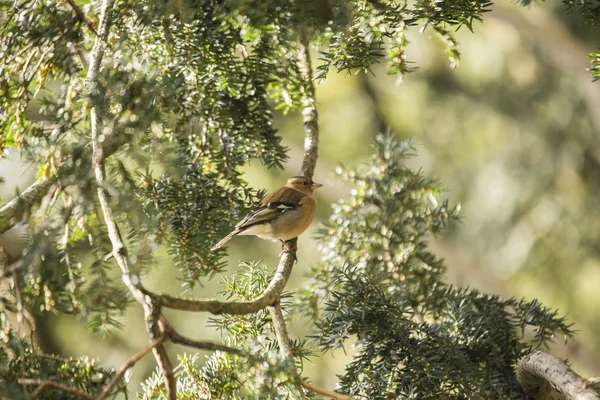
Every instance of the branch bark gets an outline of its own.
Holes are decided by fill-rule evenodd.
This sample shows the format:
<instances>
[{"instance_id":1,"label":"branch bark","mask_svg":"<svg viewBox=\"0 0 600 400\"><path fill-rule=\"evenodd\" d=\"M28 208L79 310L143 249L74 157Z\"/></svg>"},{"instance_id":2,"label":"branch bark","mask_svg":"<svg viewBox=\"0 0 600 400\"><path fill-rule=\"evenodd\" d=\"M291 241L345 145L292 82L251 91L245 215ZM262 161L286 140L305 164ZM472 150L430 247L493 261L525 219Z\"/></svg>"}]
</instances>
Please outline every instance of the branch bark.
<instances>
[{"instance_id":1,"label":"branch bark","mask_svg":"<svg viewBox=\"0 0 600 400\"><path fill-rule=\"evenodd\" d=\"M539 349L522 358L517 368L517 379L523 388L527 396L533 399L540 400L549 399L584 400L600 400L600 393L589 385L587 380L583 378L573 371L564 361L553 355L544 352Z\"/></svg>"},{"instance_id":2,"label":"branch bark","mask_svg":"<svg viewBox=\"0 0 600 400\"><path fill-rule=\"evenodd\" d=\"M287 330L283 313L280 302L278 301L273 305L269 309L271 316L273 325L279 345L281 357L288 359L293 363L293 351Z\"/></svg>"}]
</instances>

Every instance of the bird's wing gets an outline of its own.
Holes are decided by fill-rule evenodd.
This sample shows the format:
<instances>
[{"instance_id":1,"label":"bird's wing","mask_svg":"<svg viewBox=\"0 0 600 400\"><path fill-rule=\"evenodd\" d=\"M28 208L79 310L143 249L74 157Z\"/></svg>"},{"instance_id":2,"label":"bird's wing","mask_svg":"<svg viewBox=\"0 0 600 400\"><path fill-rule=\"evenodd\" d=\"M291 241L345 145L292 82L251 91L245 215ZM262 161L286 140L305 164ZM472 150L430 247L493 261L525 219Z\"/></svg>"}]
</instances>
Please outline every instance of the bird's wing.
<instances>
[{"instance_id":1,"label":"bird's wing","mask_svg":"<svg viewBox=\"0 0 600 400\"><path fill-rule=\"evenodd\" d=\"M274 220L287 211L295 210L301 207L300 201L307 195L293 188L283 187L266 196L245 218L236 225L236 230L243 230L251 226L268 222Z\"/></svg>"}]
</instances>

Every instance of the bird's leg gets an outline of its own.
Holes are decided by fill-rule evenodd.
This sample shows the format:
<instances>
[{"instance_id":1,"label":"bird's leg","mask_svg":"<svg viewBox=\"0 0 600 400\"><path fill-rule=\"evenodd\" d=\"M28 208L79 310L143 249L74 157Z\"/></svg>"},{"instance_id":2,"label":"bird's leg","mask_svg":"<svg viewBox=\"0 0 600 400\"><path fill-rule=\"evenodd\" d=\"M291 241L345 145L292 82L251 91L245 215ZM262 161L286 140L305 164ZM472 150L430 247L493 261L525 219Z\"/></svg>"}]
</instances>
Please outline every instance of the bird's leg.
<instances>
[{"instance_id":1,"label":"bird's leg","mask_svg":"<svg viewBox=\"0 0 600 400\"><path fill-rule=\"evenodd\" d=\"M281 240L280 240L282 244L282 251L280 254L280 258L284 251L289 253L294 259L296 263L298 262L297 255L296 257L296 252L291 249L286 243L285 241Z\"/></svg>"}]
</instances>

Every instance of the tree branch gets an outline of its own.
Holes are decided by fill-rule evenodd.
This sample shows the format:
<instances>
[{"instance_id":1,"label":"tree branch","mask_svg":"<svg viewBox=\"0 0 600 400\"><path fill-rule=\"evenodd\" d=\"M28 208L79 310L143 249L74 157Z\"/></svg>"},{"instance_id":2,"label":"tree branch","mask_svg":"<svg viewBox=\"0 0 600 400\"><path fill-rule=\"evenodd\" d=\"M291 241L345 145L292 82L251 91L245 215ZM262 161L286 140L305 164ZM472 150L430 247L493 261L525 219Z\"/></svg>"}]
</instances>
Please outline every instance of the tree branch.
<instances>
[{"instance_id":1,"label":"tree branch","mask_svg":"<svg viewBox=\"0 0 600 400\"><path fill-rule=\"evenodd\" d=\"M600 400L600 392L591 388L587 381L572 370L564 361L553 355L544 352L540 350L536 350L520 360L517 369L517 379L525 391L526 395L534 399L555 399L580 400ZM560 397L556 397L557 393Z\"/></svg>"},{"instance_id":2,"label":"tree branch","mask_svg":"<svg viewBox=\"0 0 600 400\"><path fill-rule=\"evenodd\" d=\"M24 191L1 208L0 209L0 235L15 226L18 222L22 221L24 214L34 205L40 202L56 181L56 177L48 179L38 180L30 186Z\"/></svg>"},{"instance_id":3,"label":"tree branch","mask_svg":"<svg viewBox=\"0 0 600 400\"><path fill-rule=\"evenodd\" d=\"M170 341L175 344L180 344L185 346L192 347L204 350L215 351L220 351L239 355L243 355L244 353L242 350L219 344L213 343L213 342L193 340L183 336L176 332L174 329L171 328L166 330L166 333Z\"/></svg>"},{"instance_id":4,"label":"tree branch","mask_svg":"<svg viewBox=\"0 0 600 400\"><path fill-rule=\"evenodd\" d=\"M122 272L122 279L134 297L144 308L146 319L147 330L150 340L157 340L159 335L155 320L156 309L151 298L147 298L138 277L131 274L126 253L126 249L121 237L120 232L113 215L108 199L105 182L104 151L98 140L101 125L97 107L93 104L90 111L92 147L92 164L98 186L97 193L110 239L113 246L113 254ZM90 94L94 91L97 75L100 70L101 62L104 52L110 24L109 12L114 0L103 0L97 36L92 49L89 68L86 78L86 87ZM173 367L163 345L159 344L152 347L155 358L163 374L168 400L176 400L176 383L173 372Z\"/></svg>"},{"instance_id":5,"label":"tree branch","mask_svg":"<svg viewBox=\"0 0 600 400\"><path fill-rule=\"evenodd\" d=\"M4 268L0 273L0 281L4 279L12 276L20 269L25 265L19 260L17 260L12 263Z\"/></svg>"},{"instance_id":6,"label":"tree branch","mask_svg":"<svg viewBox=\"0 0 600 400\"><path fill-rule=\"evenodd\" d=\"M167 338L166 334L158 338L158 339L151 343L145 348L140 351L132 357L124 364L121 366L115 375L111 380L108 385L105 386L101 394L96 397L95 400L102 400L106 399L114 388L122 378L128 369L132 367L140 360L145 356L157 346L162 344Z\"/></svg>"},{"instance_id":7,"label":"tree branch","mask_svg":"<svg viewBox=\"0 0 600 400\"><path fill-rule=\"evenodd\" d=\"M304 94L302 102L303 106L302 114L303 118L303 125L305 137L304 144L305 151L301 169L301 174L306 177L312 178L315 170L318 156L318 139L319 135L318 120L318 115L316 107L315 87L314 86L308 37L304 31L300 35L300 39L297 43L296 55L298 62L298 66L303 83Z\"/></svg>"},{"instance_id":8,"label":"tree branch","mask_svg":"<svg viewBox=\"0 0 600 400\"><path fill-rule=\"evenodd\" d=\"M280 302L279 300L268 309L270 313L278 344L279 344L280 354L282 358L290 363L292 369L292 373L295 379L296 387L301 399L305 398L301 383L301 379L295 366L294 356L283 314Z\"/></svg>"},{"instance_id":9,"label":"tree branch","mask_svg":"<svg viewBox=\"0 0 600 400\"><path fill-rule=\"evenodd\" d=\"M184 311L203 312L209 312L216 315L221 314L243 315L256 312L274 304L278 299L286 284L291 274L294 259L289 253L285 252L282 256L274 276L269 284L262 294L252 301L244 302L229 302L210 299L204 300L196 300L176 297L164 294L152 294L146 291L148 295L155 296L161 306ZM296 250L296 239L287 242L292 250Z\"/></svg>"},{"instance_id":10,"label":"tree branch","mask_svg":"<svg viewBox=\"0 0 600 400\"><path fill-rule=\"evenodd\" d=\"M285 359L289 359L293 364L293 350L290 341L289 336L280 302L278 301L273 305L269 309L271 315L273 327L274 328L279 346L281 356Z\"/></svg>"},{"instance_id":11,"label":"tree branch","mask_svg":"<svg viewBox=\"0 0 600 400\"><path fill-rule=\"evenodd\" d=\"M22 378L17 381L23 385L37 385L38 387L32 397L37 398L38 396L44 389L49 388L63 391L82 398L89 400L94 400L94 396L86 393L78 389L65 385L51 381L48 381L40 379L34 379Z\"/></svg>"},{"instance_id":12,"label":"tree branch","mask_svg":"<svg viewBox=\"0 0 600 400\"><path fill-rule=\"evenodd\" d=\"M301 385L306 389L318 394L338 400L353 400L353 398L345 395L341 394L325 389L319 387L305 381L301 381Z\"/></svg>"},{"instance_id":13,"label":"tree branch","mask_svg":"<svg viewBox=\"0 0 600 400\"><path fill-rule=\"evenodd\" d=\"M372 114L373 124L375 128L375 136L381 133L388 131L388 126L386 117L382 110L381 102L375 86L371 80L369 74L365 72L358 74L358 81L363 93L368 97L372 104L371 110Z\"/></svg>"},{"instance_id":14,"label":"tree branch","mask_svg":"<svg viewBox=\"0 0 600 400\"><path fill-rule=\"evenodd\" d=\"M98 35L94 27L92 22L87 18L81 9L74 1L75 0L65 0L71 8L74 17L87 26L94 35Z\"/></svg>"},{"instance_id":15,"label":"tree branch","mask_svg":"<svg viewBox=\"0 0 600 400\"><path fill-rule=\"evenodd\" d=\"M47 194L54 184L59 182L59 178L69 171L72 167L69 162L64 161L55 176L46 179L41 179L36 181L24 191L11 200L0 209L0 235L10 229L23 220L24 215L35 205L41 202L45 195ZM112 154L125 144L125 138L121 137L111 137L103 142L103 146L105 157ZM70 160L74 160L75 157L85 157L88 153L88 145L84 144L72 151Z\"/></svg>"}]
</instances>

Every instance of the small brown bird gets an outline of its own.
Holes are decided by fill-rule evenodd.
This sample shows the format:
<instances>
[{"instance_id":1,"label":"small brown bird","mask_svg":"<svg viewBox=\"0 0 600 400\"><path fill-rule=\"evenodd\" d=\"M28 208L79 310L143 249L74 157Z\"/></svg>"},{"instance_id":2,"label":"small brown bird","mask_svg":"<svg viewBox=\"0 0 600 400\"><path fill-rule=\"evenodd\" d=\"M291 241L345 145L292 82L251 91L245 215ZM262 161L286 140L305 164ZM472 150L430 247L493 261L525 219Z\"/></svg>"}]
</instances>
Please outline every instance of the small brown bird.
<instances>
[{"instance_id":1,"label":"small brown bird","mask_svg":"<svg viewBox=\"0 0 600 400\"><path fill-rule=\"evenodd\" d=\"M216 250L237 235L255 235L267 240L281 241L286 249L295 257L293 253L284 242L298 236L308 228L314 218L316 210L316 200L313 195L315 190L322 186L303 176L295 176L287 180L284 186L270 193L241 221L236 225L234 230L213 246L210 250Z\"/></svg>"}]
</instances>

